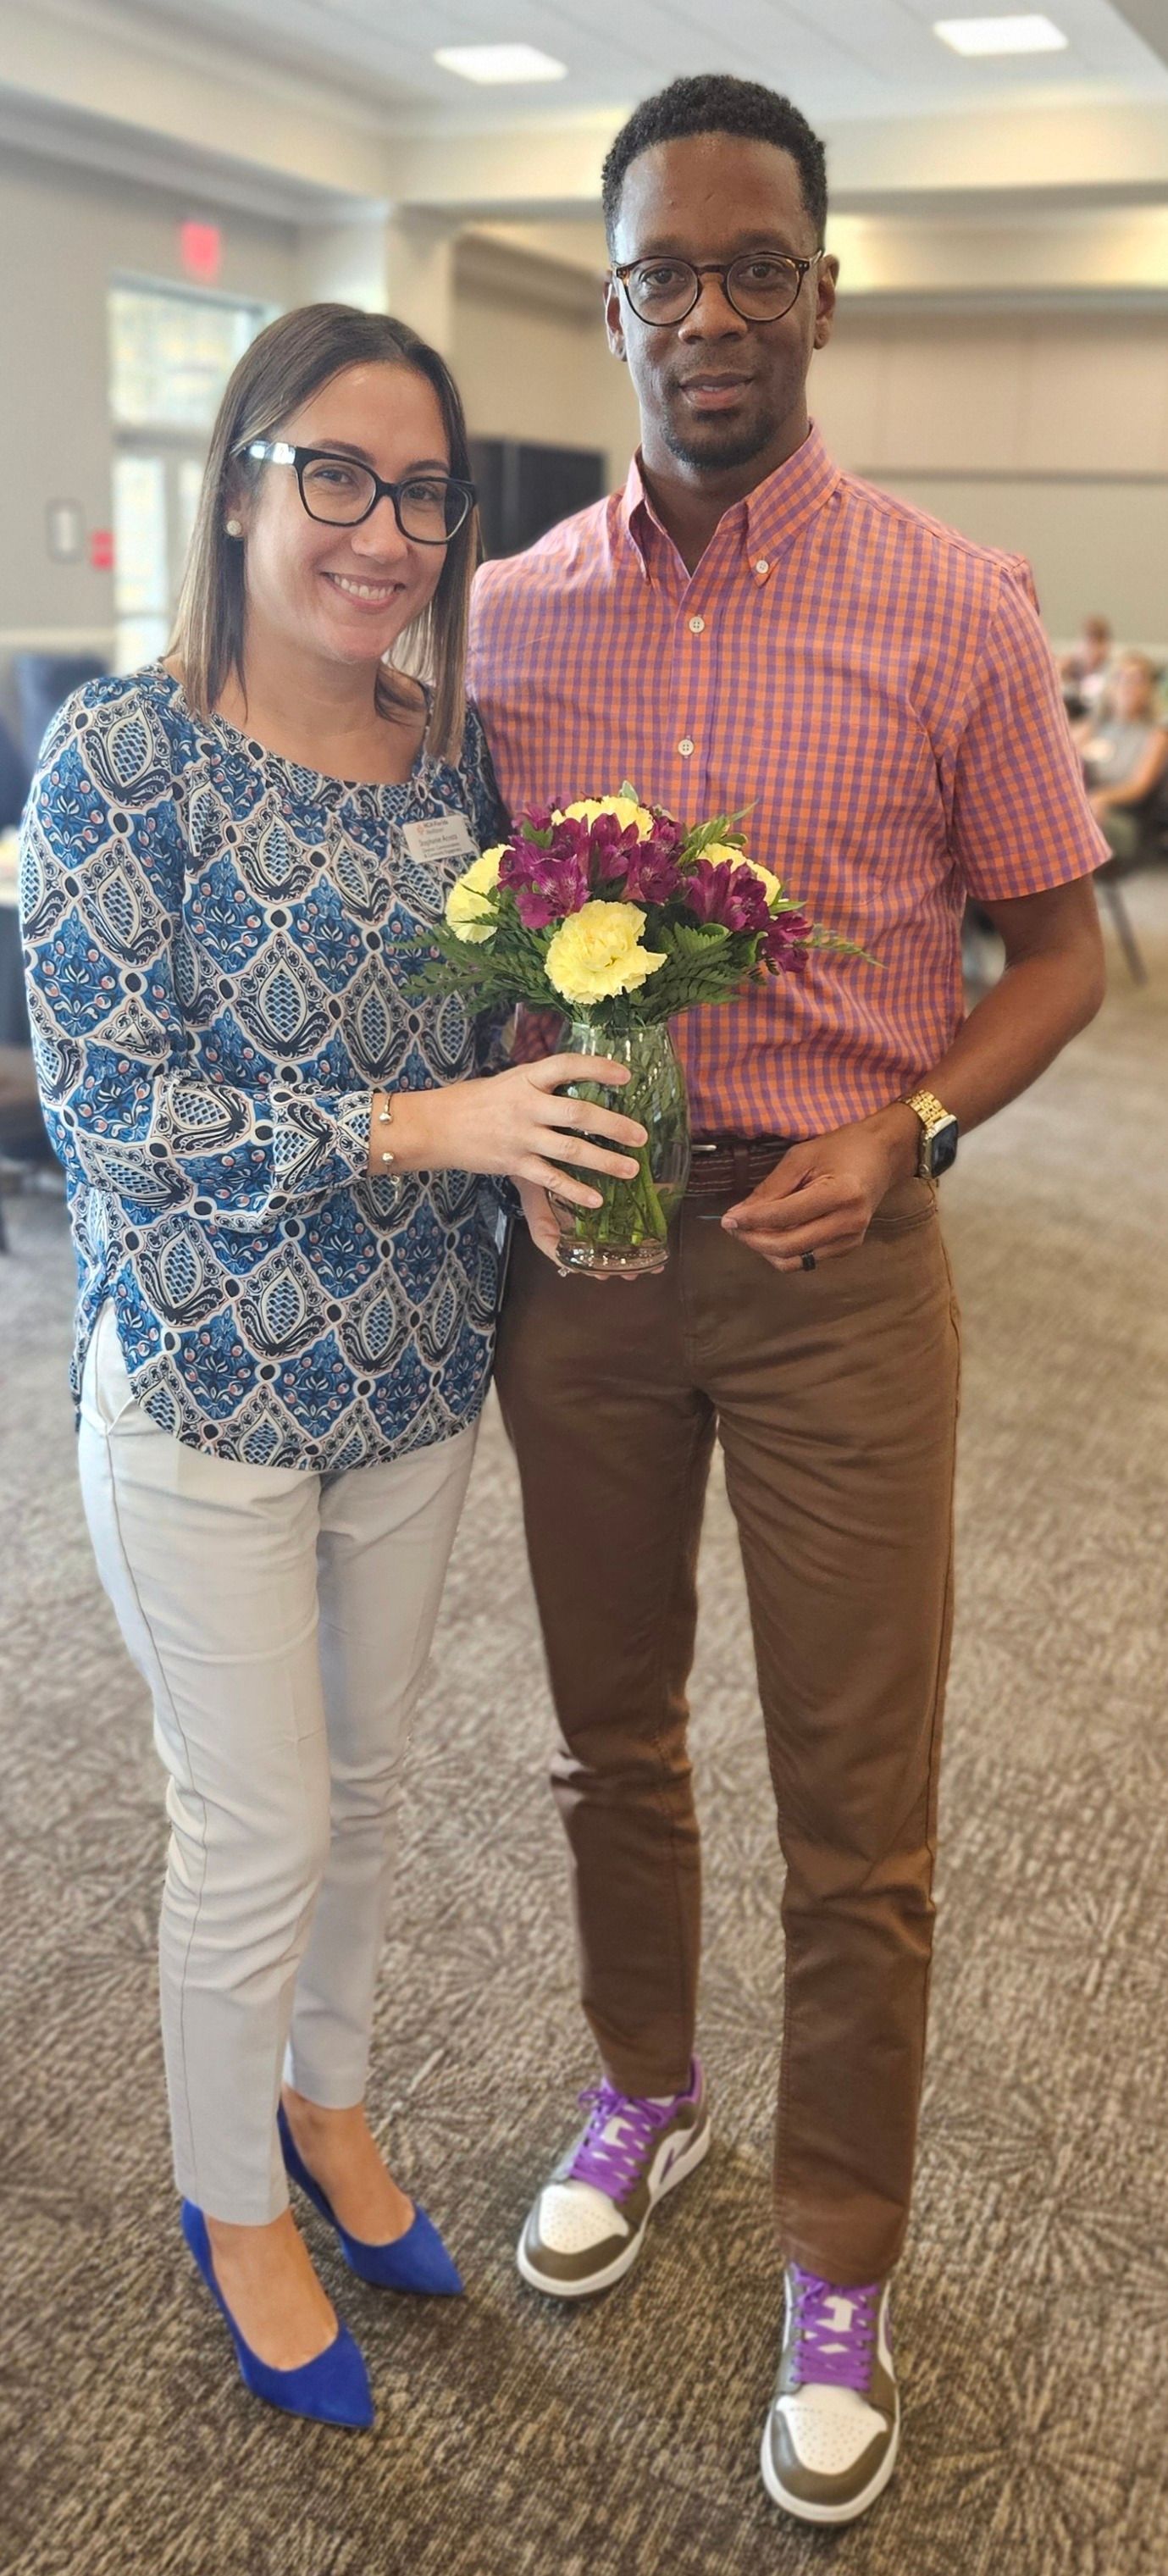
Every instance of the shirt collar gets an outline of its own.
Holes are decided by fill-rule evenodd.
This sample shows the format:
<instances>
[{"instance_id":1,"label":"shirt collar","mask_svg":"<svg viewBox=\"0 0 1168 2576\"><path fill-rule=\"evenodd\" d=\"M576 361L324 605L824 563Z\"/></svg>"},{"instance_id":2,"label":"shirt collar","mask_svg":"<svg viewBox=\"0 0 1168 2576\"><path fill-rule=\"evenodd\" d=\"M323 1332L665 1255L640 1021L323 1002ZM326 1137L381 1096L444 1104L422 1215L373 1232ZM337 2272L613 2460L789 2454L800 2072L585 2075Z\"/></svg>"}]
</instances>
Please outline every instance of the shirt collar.
<instances>
[{"instance_id":1,"label":"shirt collar","mask_svg":"<svg viewBox=\"0 0 1168 2576\"><path fill-rule=\"evenodd\" d=\"M743 560L764 580L774 560L827 501L841 480L841 470L829 455L815 423L794 453L742 500L729 506L719 523L718 533L736 522ZM645 488L638 451L632 462L620 501L620 518L627 537L635 547L646 575L651 574L651 558L655 544L672 545Z\"/></svg>"}]
</instances>

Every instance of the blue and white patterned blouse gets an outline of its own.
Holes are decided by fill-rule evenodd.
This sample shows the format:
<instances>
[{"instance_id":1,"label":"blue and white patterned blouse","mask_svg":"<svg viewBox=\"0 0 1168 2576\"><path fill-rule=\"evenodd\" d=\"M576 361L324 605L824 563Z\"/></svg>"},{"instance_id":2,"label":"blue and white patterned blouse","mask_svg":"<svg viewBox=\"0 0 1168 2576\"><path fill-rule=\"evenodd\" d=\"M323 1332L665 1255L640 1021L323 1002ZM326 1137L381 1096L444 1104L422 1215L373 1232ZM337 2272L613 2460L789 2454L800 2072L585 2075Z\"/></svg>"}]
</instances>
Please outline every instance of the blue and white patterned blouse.
<instances>
[{"instance_id":1,"label":"blue and white patterned blouse","mask_svg":"<svg viewBox=\"0 0 1168 2576\"><path fill-rule=\"evenodd\" d=\"M110 1297L134 1393L153 1421L190 1446L247 1462L329 1472L395 1458L458 1433L478 1415L491 1363L501 1224L495 1185L458 1172L367 1179L370 1091L437 1086L477 1071L474 1028L460 1000L411 1002L386 945L438 920L451 881L483 841L498 838L498 799L480 726L472 712L457 767L422 754L404 785L347 785L270 752L218 717L196 721L172 677L155 665L130 677L91 682L67 702L46 739L21 838L21 901L35 1057L50 1134L65 1167L80 1280L74 1394L97 1313Z\"/></svg>"}]
</instances>

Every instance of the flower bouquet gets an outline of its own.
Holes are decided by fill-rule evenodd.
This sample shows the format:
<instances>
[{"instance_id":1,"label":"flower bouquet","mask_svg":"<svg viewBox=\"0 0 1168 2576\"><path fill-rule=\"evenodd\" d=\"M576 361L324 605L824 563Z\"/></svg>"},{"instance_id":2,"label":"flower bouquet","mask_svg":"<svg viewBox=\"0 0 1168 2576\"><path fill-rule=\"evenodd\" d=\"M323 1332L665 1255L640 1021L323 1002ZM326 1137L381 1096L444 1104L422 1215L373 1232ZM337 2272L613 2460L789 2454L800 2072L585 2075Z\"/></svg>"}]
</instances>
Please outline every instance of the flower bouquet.
<instances>
[{"instance_id":1,"label":"flower bouquet","mask_svg":"<svg viewBox=\"0 0 1168 2576\"><path fill-rule=\"evenodd\" d=\"M415 987L428 995L458 993L477 1011L523 1005L571 1020L570 1051L628 1062L631 1076L618 1105L648 1129L635 1180L589 1175L604 1201L598 1210L558 1205L563 1266L629 1271L660 1269L667 1258L669 1223L684 1193L690 1167L688 1117L683 1075L669 1037L668 1022L686 1008L728 1001L747 983L801 971L812 948L865 953L808 920L771 870L747 856L740 816L720 815L686 833L662 808L645 806L626 782L619 794L519 812L508 840L477 857L453 885ZM612 1095L582 1079L571 1094L598 1104Z\"/></svg>"}]
</instances>

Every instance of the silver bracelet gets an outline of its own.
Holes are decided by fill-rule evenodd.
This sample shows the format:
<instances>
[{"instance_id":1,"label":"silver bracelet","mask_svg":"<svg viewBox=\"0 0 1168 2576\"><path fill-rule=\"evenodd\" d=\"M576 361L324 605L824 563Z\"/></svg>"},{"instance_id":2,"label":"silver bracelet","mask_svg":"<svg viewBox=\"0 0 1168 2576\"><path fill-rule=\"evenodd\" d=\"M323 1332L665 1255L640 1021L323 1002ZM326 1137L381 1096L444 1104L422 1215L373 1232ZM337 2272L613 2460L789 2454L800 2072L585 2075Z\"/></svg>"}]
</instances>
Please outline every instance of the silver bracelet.
<instances>
[{"instance_id":1,"label":"silver bracelet","mask_svg":"<svg viewBox=\"0 0 1168 2576\"><path fill-rule=\"evenodd\" d=\"M381 1128L389 1128L392 1124L393 1116L392 1101L388 1094L380 1095L382 1105L377 1112L376 1123ZM379 1152L378 1159L383 1167L391 1165L395 1162L394 1151L385 1143Z\"/></svg>"}]
</instances>

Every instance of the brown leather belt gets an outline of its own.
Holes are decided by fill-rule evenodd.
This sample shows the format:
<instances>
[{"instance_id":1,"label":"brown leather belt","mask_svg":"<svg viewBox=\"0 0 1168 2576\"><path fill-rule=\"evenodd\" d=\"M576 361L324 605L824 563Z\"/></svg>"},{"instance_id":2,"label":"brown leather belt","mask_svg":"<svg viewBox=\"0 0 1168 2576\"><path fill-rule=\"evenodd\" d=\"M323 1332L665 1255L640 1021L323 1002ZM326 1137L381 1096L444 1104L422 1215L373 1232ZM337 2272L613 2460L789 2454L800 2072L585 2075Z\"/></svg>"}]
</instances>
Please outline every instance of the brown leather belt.
<instances>
[{"instance_id":1,"label":"brown leather belt","mask_svg":"<svg viewBox=\"0 0 1168 2576\"><path fill-rule=\"evenodd\" d=\"M776 1136L746 1139L730 1136L695 1139L693 1145L691 1170L687 1193L688 1197L709 1197L747 1194L765 1178L788 1149L791 1141Z\"/></svg>"}]
</instances>

